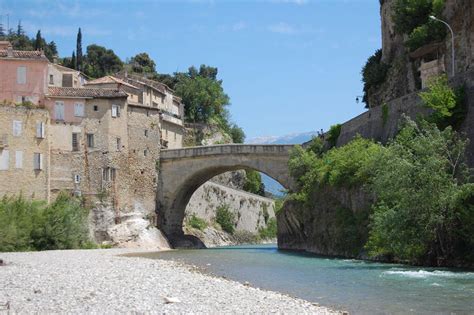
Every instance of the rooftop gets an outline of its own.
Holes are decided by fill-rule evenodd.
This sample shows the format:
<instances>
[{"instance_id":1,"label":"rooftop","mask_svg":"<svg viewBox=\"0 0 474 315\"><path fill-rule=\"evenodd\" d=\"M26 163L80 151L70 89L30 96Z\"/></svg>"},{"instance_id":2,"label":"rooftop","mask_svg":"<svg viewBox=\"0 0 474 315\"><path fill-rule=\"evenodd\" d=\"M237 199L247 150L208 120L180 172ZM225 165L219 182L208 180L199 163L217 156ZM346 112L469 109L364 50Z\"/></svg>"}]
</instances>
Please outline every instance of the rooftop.
<instances>
[{"instance_id":1,"label":"rooftop","mask_svg":"<svg viewBox=\"0 0 474 315\"><path fill-rule=\"evenodd\" d=\"M121 84L135 89L139 89L137 87L120 79L113 76L108 75L91 81L88 81L87 84L107 84L114 83Z\"/></svg>"},{"instance_id":2,"label":"rooftop","mask_svg":"<svg viewBox=\"0 0 474 315\"><path fill-rule=\"evenodd\" d=\"M26 59L32 59L43 60L47 61L48 60L45 55L43 51L26 51L14 50L10 48L6 48L8 49L0 49L0 58L5 58Z\"/></svg>"},{"instance_id":3,"label":"rooftop","mask_svg":"<svg viewBox=\"0 0 474 315\"><path fill-rule=\"evenodd\" d=\"M64 97L87 98L115 98L126 97L129 95L121 90L115 89L110 89L88 88L83 88L61 87L49 87L47 96L52 97Z\"/></svg>"}]
</instances>

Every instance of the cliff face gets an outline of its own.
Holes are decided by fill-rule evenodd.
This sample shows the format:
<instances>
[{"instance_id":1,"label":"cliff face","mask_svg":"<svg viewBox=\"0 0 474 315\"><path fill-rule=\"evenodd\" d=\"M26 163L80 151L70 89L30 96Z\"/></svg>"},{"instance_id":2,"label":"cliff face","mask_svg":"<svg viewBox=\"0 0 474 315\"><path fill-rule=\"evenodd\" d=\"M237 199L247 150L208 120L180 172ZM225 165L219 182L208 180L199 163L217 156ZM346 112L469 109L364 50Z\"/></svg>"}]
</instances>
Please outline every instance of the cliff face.
<instances>
[{"instance_id":1,"label":"cliff face","mask_svg":"<svg viewBox=\"0 0 474 315\"><path fill-rule=\"evenodd\" d=\"M360 189L356 188L351 189L327 187L314 192L308 207L292 201L287 201L277 216L278 226L278 247L282 249L301 250L323 255L351 257L364 257L363 246L367 238L368 214L372 199Z\"/></svg>"},{"instance_id":2,"label":"cliff face","mask_svg":"<svg viewBox=\"0 0 474 315\"><path fill-rule=\"evenodd\" d=\"M380 14L381 18L382 50L381 62L390 65L385 81L376 88L371 89L368 93L367 98L372 107L379 106L391 100L419 90L422 86L420 67L425 56L423 52L427 47L423 47L415 53L408 50L404 43L407 39L407 35L396 33L393 18L393 5L398 0L381 0ZM450 24L455 35L455 68L457 74L470 70L474 67L474 2L470 0L446 0L442 18ZM450 32L440 44L436 53L443 69L451 69L451 37Z\"/></svg>"}]
</instances>

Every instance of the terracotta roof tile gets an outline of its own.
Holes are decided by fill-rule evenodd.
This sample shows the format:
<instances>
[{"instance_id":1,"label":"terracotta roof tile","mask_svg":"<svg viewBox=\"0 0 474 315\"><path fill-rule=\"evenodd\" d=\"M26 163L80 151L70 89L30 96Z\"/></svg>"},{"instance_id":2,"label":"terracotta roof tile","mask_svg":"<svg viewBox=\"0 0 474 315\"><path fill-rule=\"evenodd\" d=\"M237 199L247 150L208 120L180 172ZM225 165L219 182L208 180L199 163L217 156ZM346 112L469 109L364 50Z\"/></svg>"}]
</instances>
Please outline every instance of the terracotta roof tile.
<instances>
[{"instance_id":1,"label":"terracotta roof tile","mask_svg":"<svg viewBox=\"0 0 474 315\"><path fill-rule=\"evenodd\" d=\"M34 59L47 60L47 59L42 51L28 51L12 50L12 56L8 57L8 49L4 49L0 50L0 58L12 58L30 59Z\"/></svg>"},{"instance_id":2,"label":"terracotta roof tile","mask_svg":"<svg viewBox=\"0 0 474 315\"><path fill-rule=\"evenodd\" d=\"M48 96L62 97L93 98L111 98L126 97L129 95L121 90L115 89L110 89L88 88L83 88L61 87L48 87Z\"/></svg>"},{"instance_id":3,"label":"terracotta roof tile","mask_svg":"<svg viewBox=\"0 0 474 315\"><path fill-rule=\"evenodd\" d=\"M88 81L87 84L102 84L115 83L122 84L126 86L128 86L132 88L139 89L139 88L118 78L111 76L105 76L100 78L92 80L93 81Z\"/></svg>"}]
</instances>

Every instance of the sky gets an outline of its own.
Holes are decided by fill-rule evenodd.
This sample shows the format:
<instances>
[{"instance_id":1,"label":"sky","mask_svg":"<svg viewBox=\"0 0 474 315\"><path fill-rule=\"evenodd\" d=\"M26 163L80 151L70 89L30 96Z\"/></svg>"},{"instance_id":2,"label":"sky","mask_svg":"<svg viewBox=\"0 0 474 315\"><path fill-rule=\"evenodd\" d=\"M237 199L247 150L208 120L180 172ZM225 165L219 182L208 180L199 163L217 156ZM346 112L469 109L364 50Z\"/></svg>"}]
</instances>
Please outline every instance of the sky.
<instances>
[{"instance_id":1,"label":"sky","mask_svg":"<svg viewBox=\"0 0 474 315\"><path fill-rule=\"evenodd\" d=\"M21 0L0 0L0 15L5 26L9 14L10 27L16 28L19 19L28 35L34 36L39 28L47 41L55 40L61 57L70 56L75 47L77 31L81 26L83 39L83 51L87 45L96 44L112 49L123 60L145 51L155 60L159 74L186 71L189 66L205 64L217 67L225 90L231 100L229 108L232 120L244 129L248 139L264 136L281 136L294 133L328 129L331 125L344 122L364 111L364 105L355 101L356 96L362 95L361 69L368 57L381 47L379 0L213 0L137 1Z\"/></svg>"}]
</instances>

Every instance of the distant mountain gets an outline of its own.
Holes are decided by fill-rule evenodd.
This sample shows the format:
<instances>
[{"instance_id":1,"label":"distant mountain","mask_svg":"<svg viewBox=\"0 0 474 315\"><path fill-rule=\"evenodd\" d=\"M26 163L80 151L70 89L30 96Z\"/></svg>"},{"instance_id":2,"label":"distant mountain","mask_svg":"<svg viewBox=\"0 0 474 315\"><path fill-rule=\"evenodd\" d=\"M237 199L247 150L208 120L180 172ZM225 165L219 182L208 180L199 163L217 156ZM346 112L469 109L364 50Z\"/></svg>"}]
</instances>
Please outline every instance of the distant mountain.
<instances>
[{"instance_id":1,"label":"distant mountain","mask_svg":"<svg viewBox=\"0 0 474 315\"><path fill-rule=\"evenodd\" d=\"M310 140L311 140L312 136L316 135L318 133L315 131L309 131L311 132L295 133L283 136L265 136L257 137L249 139L246 143L251 144L301 144Z\"/></svg>"},{"instance_id":2,"label":"distant mountain","mask_svg":"<svg viewBox=\"0 0 474 315\"><path fill-rule=\"evenodd\" d=\"M251 144L301 144L310 140L313 136L318 133L315 131L308 132L300 133L295 133L283 136L266 136L256 137L248 140L246 143ZM265 186L265 191L269 192L277 197L281 197L283 195L282 191L284 188L276 181L270 177L262 173L262 180Z\"/></svg>"}]
</instances>

